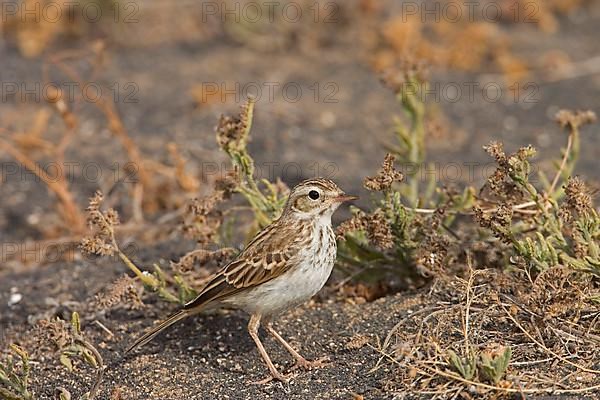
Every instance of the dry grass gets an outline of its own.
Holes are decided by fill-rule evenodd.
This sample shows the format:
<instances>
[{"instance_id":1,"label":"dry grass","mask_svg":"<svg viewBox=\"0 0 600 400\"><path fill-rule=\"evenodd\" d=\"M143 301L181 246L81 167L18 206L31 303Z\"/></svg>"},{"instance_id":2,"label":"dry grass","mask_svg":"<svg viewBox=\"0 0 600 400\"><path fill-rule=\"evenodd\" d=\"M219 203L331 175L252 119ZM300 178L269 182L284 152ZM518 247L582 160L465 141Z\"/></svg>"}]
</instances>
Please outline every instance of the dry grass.
<instances>
[{"instance_id":1,"label":"dry grass","mask_svg":"<svg viewBox=\"0 0 600 400\"><path fill-rule=\"evenodd\" d=\"M26 132L12 132L0 127L0 150L8 154L39 178L57 198L57 210L65 226L74 234L82 234L85 230L84 217L76 202L66 173L65 154L72 141L73 136L77 128L77 120L60 95L51 89L46 100L59 114L65 127L65 132L61 140L55 143L42 137L47 127L50 116L48 111L43 109L38 112L30 129ZM36 158L42 159L42 157L51 159L58 170L52 175L43 168Z\"/></svg>"},{"instance_id":2,"label":"dry grass","mask_svg":"<svg viewBox=\"0 0 600 400\"><path fill-rule=\"evenodd\" d=\"M419 306L409 310L407 314L387 335L381 344L372 348L381 353L380 361L374 370L386 365L396 366L388 381L389 389L438 398L481 398L492 399L515 394L525 397L534 394L573 394L594 393L600 386L600 371L597 366L600 337L599 312L593 298L599 294L590 277L584 278L559 266L547 271L533 284L524 274L507 274L492 270L469 270L469 276L466 280L451 278L436 281L431 287L428 294L422 294ZM482 357L492 357L503 349L512 349L512 356L505 373L495 382L482 369ZM451 356L454 352L465 362L472 361L471 375L466 377L456 368Z\"/></svg>"},{"instance_id":3,"label":"dry grass","mask_svg":"<svg viewBox=\"0 0 600 400\"><path fill-rule=\"evenodd\" d=\"M64 51L51 54L44 59L42 67L44 85L48 87L43 98L45 102L24 131L17 123L12 127L0 127L0 152L12 157L16 162L36 176L56 198L56 211L58 224L43 224L42 241L32 247L44 249L49 244L74 245L86 231L86 218L80 202L82 189L71 172L78 174L77 169L71 170L73 160L67 158L67 153L81 146L79 118L77 114L86 103L77 92L71 104L66 102L71 96L52 84L57 75L65 77L80 87L98 80L105 61L105 47L103 42L97 41L86 51ZM105 189L111 192L116 186L123 185L129 190L130 198L118 199L118 207L127 210L131 217L125 224L119 225L118 229L133 234L143 234L146 239L153 240L164 235L165 229L145 222L161 212L162 223L175 222L183 213L189 198L200 191L200 177L190 165L178 145L174 143L167 144L169 163L158 162L142 152L127 130L111 98L101 98L91 106L100 111L105 118L106 126L115 140L107 145L119 144L126 158L121 161L113 160L122 169L114 174L121 178ZM64 128L58 137L48 137L54 117L61 121ZM41 261L45 258L40 255L30 258ZM83 77L78 69L89 71ZM20 262L27 263L28 259L23 258ZM46 170L48 164L54 169Z\"/></svg>"}]
</instances>

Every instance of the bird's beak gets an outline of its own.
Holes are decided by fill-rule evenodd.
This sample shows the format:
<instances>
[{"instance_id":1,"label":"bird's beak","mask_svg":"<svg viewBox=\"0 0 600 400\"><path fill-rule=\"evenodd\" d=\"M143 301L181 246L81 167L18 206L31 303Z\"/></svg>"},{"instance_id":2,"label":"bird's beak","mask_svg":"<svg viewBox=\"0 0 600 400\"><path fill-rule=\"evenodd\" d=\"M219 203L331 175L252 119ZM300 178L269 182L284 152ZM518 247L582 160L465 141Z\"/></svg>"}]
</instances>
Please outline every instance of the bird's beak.
<instances>
[{"instance_id":1,"label":"bird's beak","mask_svg":"<svg viewBox=\"0 0 600 400\"><path fill-rule=\"evenodd\" d=\"M358 196L344 194L341 195L334 198L334 201L341 203L348 201L354 200L358 199Z\"/></svg>"}]
</instances>

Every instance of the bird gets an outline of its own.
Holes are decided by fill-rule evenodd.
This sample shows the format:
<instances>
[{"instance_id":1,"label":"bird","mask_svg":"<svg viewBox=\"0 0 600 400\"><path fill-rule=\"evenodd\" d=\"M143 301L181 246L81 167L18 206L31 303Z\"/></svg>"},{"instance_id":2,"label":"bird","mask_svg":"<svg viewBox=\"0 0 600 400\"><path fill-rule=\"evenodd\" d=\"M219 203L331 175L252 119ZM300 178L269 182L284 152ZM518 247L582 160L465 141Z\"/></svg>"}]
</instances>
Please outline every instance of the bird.
<instances>
[{"instance_id":1,"label":"bird","mask_svg":"<svg viewBox=\"0 0 600 400\"><path fill-rule=\"evenodd\" d=\"M288 343L273 327L272 322L277 316L306 302L324 286L332 271L336 259L337 245L332 225L331 217L341 204L359 198L343 192L334 181L323 178L313 178L301 182L291 190L280 217L261 230L238 255L235 259L218 270L194 299L138 339L125 350L126 354L150 341L166 328L183 319L205 310L221 307L240 309L251 315L247 329L270 373L268 377L256 383L264 383L274 380L288 382L291 375L285 375L276 368L261 342L258 333L262 320L268 332L289 352L296 362L295 368L308 369L324 365L323 359L308 361Z\"/></svg>"}]
</instances>

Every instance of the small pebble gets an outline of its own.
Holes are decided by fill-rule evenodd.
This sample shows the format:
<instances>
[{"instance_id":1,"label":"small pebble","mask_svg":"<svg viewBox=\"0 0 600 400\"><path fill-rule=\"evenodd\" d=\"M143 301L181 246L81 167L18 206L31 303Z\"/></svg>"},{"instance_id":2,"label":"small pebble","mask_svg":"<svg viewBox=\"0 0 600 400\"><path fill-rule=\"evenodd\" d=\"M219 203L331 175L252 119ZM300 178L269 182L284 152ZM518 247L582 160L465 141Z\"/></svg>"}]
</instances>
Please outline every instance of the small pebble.
<instances>
[{"instance_id":1,"label":"small pebble","mask_svg":"<svg viewBox=\"0 0 600 400\"><path fill-rule=\"evenodd\" d=\"M320 114L320 123L326 128L331 128L336 125L336 121L337 119L335 114L330 111L326 111Z\"/></svg>"},{"instance_id":2,"label":"small pebble","mask_svg":"<svg viewBox=\"0 0 600 400\"><path fill-rule=\"evenodd\" d=\"M20 302L23 298L23 295L20 293L18 293L18 289L16 287L12 287L14 288L11 288L11 293L9 297L8 304L9 308L15 305Z\"/></svg>"}]
</instances>

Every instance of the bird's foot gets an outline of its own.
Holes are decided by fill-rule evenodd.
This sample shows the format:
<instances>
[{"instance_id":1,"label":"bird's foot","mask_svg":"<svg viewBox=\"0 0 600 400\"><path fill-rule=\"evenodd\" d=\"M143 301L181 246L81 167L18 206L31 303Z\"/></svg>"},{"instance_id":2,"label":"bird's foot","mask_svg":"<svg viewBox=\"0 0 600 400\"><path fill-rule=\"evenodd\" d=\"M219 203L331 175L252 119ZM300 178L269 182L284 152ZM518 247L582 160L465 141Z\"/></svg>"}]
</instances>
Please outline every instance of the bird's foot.
<instances>
[{"instance_id":1,"label":"bird's foot","mask_svg":"<svg viewBox=\"0 0 600 400\"><path fill-rule=\"evenodd\" d=\"M286 375L282 374L279 372L271 372L271 375L270 375L263 379L262 380L250 382L251 384L258 385L263 385L269 383L273 381L279 381L283 383L289 383L289 381L296 375L292 373Z\"/></svg>"},{"instance_id":2,"label":"bird's foot","mask_svg":"<svg viewBox=\"0 0 600 400\"><path fill-rule=\"evenodd\" d=\"M292 368L292 370L301 369L308 370L316 368L322 368L331 364L329 357L325 356L320 358L316 360L309 361L304 358L297 358L296 363Z\"/></svg>"}]
</instances>

